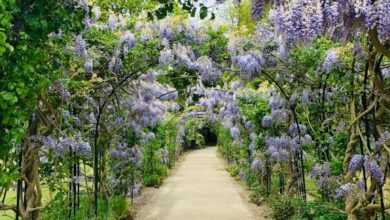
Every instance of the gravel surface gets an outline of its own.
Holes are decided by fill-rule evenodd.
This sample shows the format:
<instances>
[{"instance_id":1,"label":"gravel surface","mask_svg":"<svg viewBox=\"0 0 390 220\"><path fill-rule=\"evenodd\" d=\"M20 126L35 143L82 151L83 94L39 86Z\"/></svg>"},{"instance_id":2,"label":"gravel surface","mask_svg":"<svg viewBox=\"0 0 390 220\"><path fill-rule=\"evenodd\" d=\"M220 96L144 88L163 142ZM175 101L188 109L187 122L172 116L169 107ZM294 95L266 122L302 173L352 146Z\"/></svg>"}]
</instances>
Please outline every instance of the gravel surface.
<instances>
[{"instance_id":1,"label":"gravel surface","mask_svg":"<svg viewBox=\"0 0 390 220\"><path fill-rule=\"evenodd\" d=\"M231 177L225 169L225 164L222 158L217 157L217 147L210 147L203 149L194 151L187 154L183 160L174 171L171 176L167 178L162 186L149 198L147 203L138 210L137 219L140 220L260 220L265 219L269 210L265 207L258 207L253 204L249 203L247 193L241 185Z\"/></svg>"}]
</instances>

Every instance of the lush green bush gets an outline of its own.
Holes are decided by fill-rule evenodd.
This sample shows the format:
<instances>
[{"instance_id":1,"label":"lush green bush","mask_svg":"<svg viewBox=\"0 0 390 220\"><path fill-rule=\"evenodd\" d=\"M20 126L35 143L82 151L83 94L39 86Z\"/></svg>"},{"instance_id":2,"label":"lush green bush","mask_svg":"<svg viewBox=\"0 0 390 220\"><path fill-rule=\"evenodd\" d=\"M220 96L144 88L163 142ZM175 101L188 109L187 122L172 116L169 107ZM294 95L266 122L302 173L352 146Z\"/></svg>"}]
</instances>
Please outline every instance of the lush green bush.
<instances>
[{"instance_id":1,"label":"lush green bush","mask_svg":"<svg viewBox=\"0 0 390 220\"><path fill-rule=\"evenodd\" d=\"M287 197L288 196L279 196L281 197L276 197L272 198L270 203L272 210L272 215L273 219L278 220L287 220L294 219L294 217L299 211L301 201Z\"/></svg>"},{"instance_id":2,"label":"lush green bush","mask_svg":"<svg viewBox=\"0 0 390 220\"><path fill-rule=\"evenodd\" d=\"M304 204L303 208L303 212L300 214L299 219L316 220L325 220L329 219L334 220L345 220L347 219L347 215L343 211L333 204L327 203L323 201L315 201L311 202L311 201Z\"/></svg>"},{"instance_id":3,"label":"lush green bush","mask_svg":"<svg viewBox=\"0 0 390 220\"><path fill-rule=\"evenodd\" d=\"M120 196L116 196L105 199L99 198L99 216L95 217L91 208L91 203L92 199L90 195L82 194L79 199L77 207L73 207L69 204L69 200L66 193L56 193L54 198L48 204L47 208L45 208L41 218L44 220L63 220L72 219L76 220L95 219L107 219L126 220L131 219L135 216L130 202L126 197ZM76 211L74 214L74 210Z\"/></svg>"}]
</instances>

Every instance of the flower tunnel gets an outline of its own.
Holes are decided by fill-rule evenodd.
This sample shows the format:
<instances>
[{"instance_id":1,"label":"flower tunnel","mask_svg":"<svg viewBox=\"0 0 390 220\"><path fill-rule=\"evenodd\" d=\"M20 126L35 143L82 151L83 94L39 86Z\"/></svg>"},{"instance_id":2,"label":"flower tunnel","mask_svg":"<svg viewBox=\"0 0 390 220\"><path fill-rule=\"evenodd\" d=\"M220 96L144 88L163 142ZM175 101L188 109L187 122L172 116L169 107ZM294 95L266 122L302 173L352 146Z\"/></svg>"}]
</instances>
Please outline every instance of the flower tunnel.
<instances>
[{"instance_id":1,"label":"flower tunnel","mask_svg":"<svg viewBox=\"0 0 390 220\"><path fill-rule=\"evenodd\" d=\"M214 146L226 161L228 172L249 189L251 203L272 209L272 219L330 219L335 220L390 219L390 187L389 183L390 151L390 0L295 0L277 1L253 0L179 1L68 0L28 1L2 0L0 6L0 219L50 220L55 219L132 219L136 217L138 199L152 187L159 188L170 175L185 151L194 152L205 147Z\"/></svg>"}]
</instances>

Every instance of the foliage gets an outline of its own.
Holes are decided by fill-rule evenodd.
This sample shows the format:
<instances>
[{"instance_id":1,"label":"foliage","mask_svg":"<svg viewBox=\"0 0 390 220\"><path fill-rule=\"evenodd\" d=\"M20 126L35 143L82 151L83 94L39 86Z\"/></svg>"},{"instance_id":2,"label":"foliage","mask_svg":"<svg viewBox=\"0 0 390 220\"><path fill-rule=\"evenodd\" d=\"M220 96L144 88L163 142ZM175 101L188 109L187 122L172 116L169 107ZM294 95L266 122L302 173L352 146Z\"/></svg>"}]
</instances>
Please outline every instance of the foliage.
<instances>
[{"instance_id":1,"label":"foliage","mask_svg":"<svg viewBox=\"0 0 390 220\"><path fill-rule=\"evenodd\" d=\"M347 219L347 218L346 214L340 210L336 208L335 208L333 204L328 204L321 201L322 202L308 202L305 206L304 204L304 209L302 213L300 218L305 219L319 219L317 220L326 219L342 220Z\"/></svg>"},{"instance_id":2,"label":"foliage","mask_svg":"<svg viewBox=\"0 0 390 220\"><path fill-rule=\"evenodd\" d=\"M128 219L134 217L134 213L132 213L131 206L127 200L123 197L111 197L109 201L100 200L101 206L100 215L96 219L106 218L107 219ZM57 193L53 199L48 205L43 214L42 220L56 219L60 220L65 219L69 219L69 209L74 208L71 206L69 206L69 202L65 193ZM91 217L90 202L87 196L84 195L80 197L79 210L76 215L71 218L77 220L90 219Z\"/></svg>"},{"instance_id":3,"label":"foliage","mask_svg":"<svg viewBox=\"0 0 390 220\"><path fill-rule=\"evenodd\" d=\"M272 214L273 212L272 217L277 220L288 219L293 219L293 217L296 213L299 207L300 200L295 200L285 197L281 197L279 198L273 199L271 202Z\"/></svg>"},{"instance_id":4,"label":"foliage","mask_svg":"<svg viewBox=\"0 0 390 220\"><path fill-rule=\"evenodd\" d=\"M371 219L378 215L384 218L388 205L383 192L386 187L389 157L389 64L389 0L367 1L285 1L235 1L232 8L231 21L216 21L215 7L195 1L122 1L118 0L76 1L26 1L2 0L0 7L0 199L16 193L16 201L0 202L0 209L14 210L23 219L101 218L110 219L125 219L133 214L129 202L139 195L143 185L159 187L184 149L204 146L213 131L217 137L218 148L229 164L228 172L252 188L251 200L259 205L266 197L274 211L274 219L306 218L311 219ZM42 187L53 191L54 199L43 201Z\"/></svg>"}]
</instances>

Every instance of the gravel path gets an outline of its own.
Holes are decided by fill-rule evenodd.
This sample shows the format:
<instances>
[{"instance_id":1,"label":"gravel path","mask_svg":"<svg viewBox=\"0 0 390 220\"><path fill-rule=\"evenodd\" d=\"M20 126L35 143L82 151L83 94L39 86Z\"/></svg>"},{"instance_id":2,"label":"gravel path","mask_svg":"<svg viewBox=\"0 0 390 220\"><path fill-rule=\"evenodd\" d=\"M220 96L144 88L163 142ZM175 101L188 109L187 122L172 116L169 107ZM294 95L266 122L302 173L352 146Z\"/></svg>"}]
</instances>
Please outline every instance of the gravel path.
<instances>
[{"instance_id":1,"label":"gravel path","mask_svg":"<svg viewBox=\"0 0 390 220\"><path fill-rule=\"evenodd\" d=\"M161 187L139 211L136 219L141 220L256 220L267 219L264 217L264 207L258 207L248 202L247 194L239 184L231 177L225 169L225 165L223 160L217 156L217 151L216 147L209 147L204 149L198 150L188 153L171 176L167 178Z\"/></svg>"}]
</instances>

